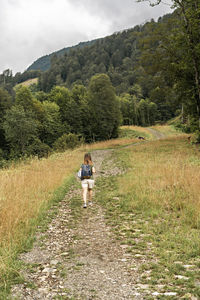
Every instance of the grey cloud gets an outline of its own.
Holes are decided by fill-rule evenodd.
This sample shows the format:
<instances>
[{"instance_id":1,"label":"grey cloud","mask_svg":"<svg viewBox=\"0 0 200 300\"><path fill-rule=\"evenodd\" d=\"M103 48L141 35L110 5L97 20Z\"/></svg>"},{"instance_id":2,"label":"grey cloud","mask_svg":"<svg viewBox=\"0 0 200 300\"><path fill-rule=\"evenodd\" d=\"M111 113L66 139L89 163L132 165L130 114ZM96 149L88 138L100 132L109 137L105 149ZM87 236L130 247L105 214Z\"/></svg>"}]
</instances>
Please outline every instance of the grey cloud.
<instances>
[{"instance_id":1,"label":"grey cloud","mask_svg":"<svg viewBox=\"0 0 200 300\"><path fill-rule=\"evenodd\" d=\"M102 19L110 19L112 24L111 27L112 30L119 30L134 26L142 23L153 18L157 18L157 17L170 12L170 5L166 5L162 4L158 6L154 7L150 7L149 2L142 3L138 3L134 0L94 0L69 0L75 5L83 8L89 11L93 14L95 14L102 17ZM166 0L165 2L169 2L170 4L170 0Z\"/></svg>"},{"instance_id":2,"label":"grey cloud","mask_svg":"<svg viewBox=\"0 0 200 300\"><path fill-rule=\"evenodd\" d=\"M41 56L45 55L65 47L71 46L87 40L111 34L117 31L132 27L152 18L156 18L170 11L169 6L161 5L153 8L147 3L138 3L134 0L66 0L61 1L53 0L1 0L0 21L0 30L1 34L0 45L0 73L5 69L9 67L15 72L24 70L35 60ZM65 21L70 17L66 12L66 17L63 6L63 13L61 17L59 12L49 11L50 7L58 7L62 3L64 7L64 2L71 4L73 11L69 11L75 19L70 23ZM24 5L27 2L35 8L32 14L32 19L27 17L23 9ZM10 22L16 17L16 11L20 14L21 18L10 26ZM77 16L72 13L78 9L81 13ZM41 13L37 14L42 11L49 20L45 19ZM22 20L23 13L26 18Z\"/></svg>"}]
</instances>

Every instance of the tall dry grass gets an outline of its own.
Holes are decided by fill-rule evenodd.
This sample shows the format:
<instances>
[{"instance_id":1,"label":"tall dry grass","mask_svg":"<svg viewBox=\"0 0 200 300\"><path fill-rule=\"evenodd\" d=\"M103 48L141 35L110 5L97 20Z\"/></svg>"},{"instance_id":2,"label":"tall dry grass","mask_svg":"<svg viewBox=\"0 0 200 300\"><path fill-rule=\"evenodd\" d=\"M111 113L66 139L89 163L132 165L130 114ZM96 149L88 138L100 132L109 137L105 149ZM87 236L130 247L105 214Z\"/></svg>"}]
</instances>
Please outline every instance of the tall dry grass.
<instances>
[{"instance_id":1,"label":"tall dry grass","mask_svg":"<svg viewBox=\"0 0 200 300\"><path fill-rule=\"evenodd\" d=\"M84 151L91 151L100 149L104 149L115 148L132 144L133 143L137 143L138 141L138 139L136 138L123 138L119 139L114 139L98 142L93 143L89 144L82 145L81 149Z\"/></svg>"},{"instance_id":2,"label":"tall dry grass","mask_svg":"<svg viewBox=\"0 0 200 300\"><path fill-rule=\"evenodd\" d=\"M198 149L188 144L186 137L184 135L180 137L176 137L160 141L152 142L135 147L129 148L124 155L128 155L126 159L129 165L129 172L122 178L120 178L119 187L120 185L120 193L124 195L129 195L132 207L138 206L145 207L161 207L167 211L179 211L182 218L188 223L195 227L200 227L200 195L199 191L200 169L200 154Z\"/></svg>"},{"instance_id":3,"label":"tall dry grass","mask_svg":"<svg viewBox=\"0 0 200 300\"><path fill-rule=\"evenodd\" d=\"M92 151L96 149L102 149L118 147L135 142L137 139L115 139L117 140L112 140L100 142L88 145L84 145L78 149L73 151L69 151L59 154L55 154L46 159L33 159L23 163L23 162L4 170L0 170L0 243L6 242L7 246L11 240L13 246L13 240L20 242L19 236L21 233L20 228L26 228L28 225L30 220L36 216L39 212L41 207L50 200L55 190L62 185L63 180L73 175L83 159L83 155L84 151Z\"/></svg>"},{"instance_id":4,"label":"tall dry grass","mask_svg":"<svg viewBox=\"0 0 200 300\"><path fill-rule=\"evenodd\" d=\"M54 191L62 184L64 179L71 176L80 163L82 154L82 151L72 151L53 155L47 159L37 160L38 159L33 159L28 162L19 164L17 167L12 167L0 171L0 243L4 242L8 245L11 240L13 246L13 240L19 241L20 232L18 229L27 226L30 219L36 217L42 205L50 200Z\"/></svg>"}]
</instances>

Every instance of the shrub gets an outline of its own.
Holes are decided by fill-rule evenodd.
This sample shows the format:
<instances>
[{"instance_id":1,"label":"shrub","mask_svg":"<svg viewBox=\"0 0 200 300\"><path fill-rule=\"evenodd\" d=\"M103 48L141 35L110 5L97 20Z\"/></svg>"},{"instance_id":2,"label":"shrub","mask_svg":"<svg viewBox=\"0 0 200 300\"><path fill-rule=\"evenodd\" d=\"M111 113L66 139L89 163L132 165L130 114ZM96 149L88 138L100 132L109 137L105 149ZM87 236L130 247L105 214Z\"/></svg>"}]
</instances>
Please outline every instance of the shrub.
<instances>
[{"instance_id":1,"label":"shrub","mask_svg":"<svg viewBox=\"0 0 200 300\"><path fill-rule=\"evenodd\" d=\"M4 154L2 149L0 147L0 168L2 168L6 166L7 164L7 162L4 158Z\"/></svg>"},{"instance_id":2,"label":"shrub","mask_svg":"<svg viewBox=\"0 0 200 300\"><path fill-rule=\"evenodd\" d=\"M191 140L191 141L193 144L197 144L200 143L200 130L198 130L192 135Z\"/></svg>"},{"instance_id":3,"label":"shrub","mask_svg":"<svg viewBox=\"0 0 200 300\"><path fill-rule=\"evenodd\" d=\"M55 150L63 152L68 149L72 149L79 145L80 143L78 135L71 133L67 134L64 134L59 138L56 140L53 146L53 147Z\"/></svg>"},{"instance_id":4,"label":"shrub","mask_svg":"<svg viewBox=\"0 0 200 300\"><path fill-rule=\"evenodd\" d=\"M26 151L26 155L29 156L33 155L36 156L36 154L39 158L43 157L47 157L52 151L52 150L47 144L43 143L40 139L36 138L35 138L33 142L27 147Z\"/></svg>"}]
</instances>

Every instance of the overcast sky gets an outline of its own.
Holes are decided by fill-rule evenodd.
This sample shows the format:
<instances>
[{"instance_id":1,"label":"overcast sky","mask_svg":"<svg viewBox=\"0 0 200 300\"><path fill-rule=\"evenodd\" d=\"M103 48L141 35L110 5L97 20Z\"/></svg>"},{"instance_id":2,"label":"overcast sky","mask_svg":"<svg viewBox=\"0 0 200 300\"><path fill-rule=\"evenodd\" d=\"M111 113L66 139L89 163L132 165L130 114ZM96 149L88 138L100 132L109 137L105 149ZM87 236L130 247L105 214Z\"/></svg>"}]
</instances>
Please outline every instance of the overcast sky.
<instances>
[{"instance_id":1,"label":"overcast sky","mask_svg":"<svg viewBox=\"0 0 200 300\"><path fill-rule=\"evenodd\" d=\"M156 7L150 7L148 3L136 3L136 0L0 0L0 73L7 68L11 69L14 73L23 71L38 58L45 55L69 46L75 45L82 41L86 41L109 35L117 31L133 27L153 18L157 20L158 17L171 12L170 5L160 5ZM164 0L169 3L170 0Z\"/></svg>"}]
</instances>

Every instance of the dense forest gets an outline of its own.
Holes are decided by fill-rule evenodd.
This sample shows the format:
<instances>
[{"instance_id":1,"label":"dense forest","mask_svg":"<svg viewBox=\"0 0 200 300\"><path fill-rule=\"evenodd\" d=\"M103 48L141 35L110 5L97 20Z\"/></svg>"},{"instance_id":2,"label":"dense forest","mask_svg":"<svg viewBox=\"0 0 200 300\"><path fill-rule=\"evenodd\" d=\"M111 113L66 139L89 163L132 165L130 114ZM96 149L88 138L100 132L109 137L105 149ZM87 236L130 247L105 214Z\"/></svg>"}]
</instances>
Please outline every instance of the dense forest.
<instances>
[{"instance_id":1,"label":"dense forest","mask_svg":"<svg viewBox=\"0 0 200 300\"><path fill-rule=\"evenodd\" d=\"M50 55L51 62L47 70L43 72L44 58L38 60L36 64L23 73L17 73L14 77L11 70L5 70L0 76L0 159L2 166L6 160L26 155L34 155L43 156L54 150L62 151L67 148L74 147L82 141L91 142L118 137L118 128L120 124L131 125L149 126L159 122L165 122L177 116L179 120L176 125L187 132L196 132L196 140L199 141L200 115L200 47L199 28L200 24L199 11L200 4L195 0L181 1L173 0L176 10L171 14L165 15L156 22L152 20L146 23L88 43L82 43L77 47L73 47L60 53ZM28 88L19 84L34 77L38 77L38 84L33 84Z\"/></svg>"},{"instance_id":2,"label":"dense forest","mask_svg":"<svg viewBox=\"0 0 200 300\"><path fill-rule=\"evenodd\" d=\"M73 49L82 48L88 45L94 44L96 40L92 40L92 41L85 42L81 42L77 45L69 47L64 48L58 51L52 53L48 55L46 55L38 59L32 64L27 69L27 71L38 70L42 71L46 71L50 68L51 64L51 59L54 55L61 56Z\"/></svg>"}]
</instances>

